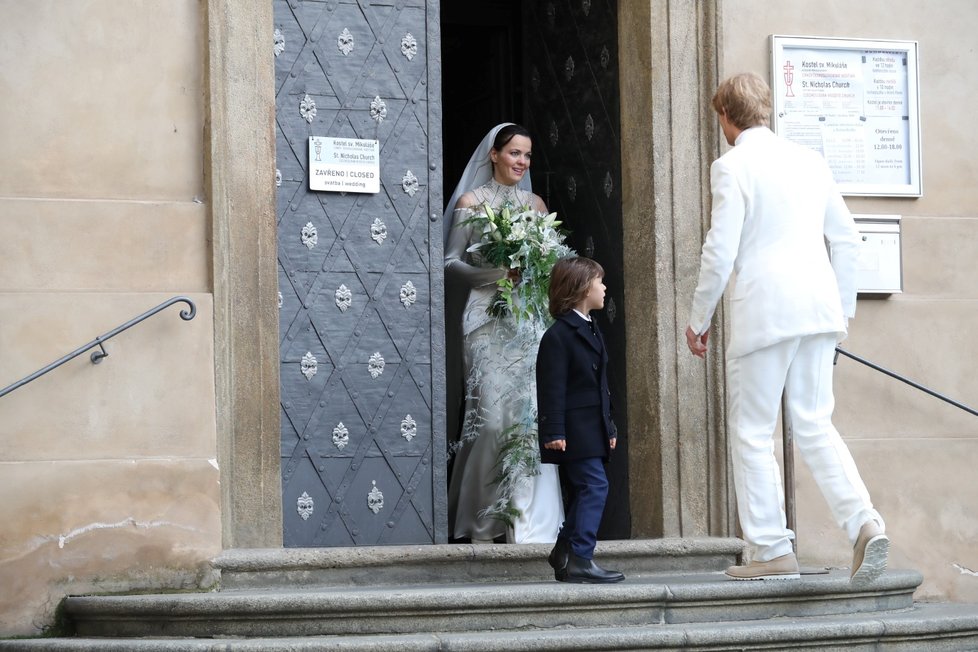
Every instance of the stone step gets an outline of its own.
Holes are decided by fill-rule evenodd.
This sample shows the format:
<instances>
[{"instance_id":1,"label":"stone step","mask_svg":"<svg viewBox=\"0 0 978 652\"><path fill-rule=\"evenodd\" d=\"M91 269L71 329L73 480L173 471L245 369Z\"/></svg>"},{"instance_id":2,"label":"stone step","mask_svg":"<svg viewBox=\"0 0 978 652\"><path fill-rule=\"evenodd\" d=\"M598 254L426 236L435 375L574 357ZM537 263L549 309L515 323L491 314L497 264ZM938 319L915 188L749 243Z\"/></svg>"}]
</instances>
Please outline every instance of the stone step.
<instances>
[{"instance_id":1,"label":"stone step","mask_svg":"<svg viewBox=\"0 0 978 652\"><path fill-rule=\"evenodd\" d=\"M445 584L289 589L234 589L215 593L72 597L65 600L63 611L79 636L132 637L197 637L220 636L253 637L401 634L486 631L557 630L569 627L643 627L668 624L751 621L782 618L803 618L859 613L876 615L913 608L912 594L923 579L916 571L889 571L869 587L852 587L844 570L790 581L741 582L727 579L720 573L631 576L621 583L610 585L572 585L552 581Z\"/></svg>"},{"instance_id":2,"label":"stone step","mask_svg":"<svg viewBox=\"0 0 978 652\"><path fill-rule=\"evenodd\" d=\"M383 586L430 583L436 584L513 581L536 581L553 577L545 560L552 546L548 544L496 545L449 544L445 545L365 547L311 549L227 549L212 562L221 574L221 586L225 589L348 586ZM744 541L734 538L669 538L650 540L600 541L595 554L603 566L620 570L629 576L670 573L721 571L736 563L743 551Z\"/></svg>"},{"instance_id":3,"label":"stone step","mask_svg":"<svg viewBox=\"0 0 978 652\"><path fill-rule=\"evenodd\" d=\"M959 604L917 604L911 608L895 612L776 618L749 622L664 624L637 626L578 627L567 625L559 628L540 630L427 633L396 635L369 635L234 639L230 638L157 638L123 639L85 638L0 641L0 650L15 652L54 650L69 652L217 652L309 652L327 650L343 652L469 652L643 650L665 651L770 650L786 651L841 650L848 652L972 652L978 649L978 606Z\"/></svg>"}]
</instances>

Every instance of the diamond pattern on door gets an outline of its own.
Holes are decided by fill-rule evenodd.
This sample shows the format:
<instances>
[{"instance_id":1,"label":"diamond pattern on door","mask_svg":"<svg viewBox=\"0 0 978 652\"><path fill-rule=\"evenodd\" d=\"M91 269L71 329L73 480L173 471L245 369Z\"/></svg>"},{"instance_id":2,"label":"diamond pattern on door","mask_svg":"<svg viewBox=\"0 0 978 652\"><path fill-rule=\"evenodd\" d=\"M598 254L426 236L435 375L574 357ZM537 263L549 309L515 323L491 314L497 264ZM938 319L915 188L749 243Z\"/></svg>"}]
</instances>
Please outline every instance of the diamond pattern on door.
<instances>
[{"instance_id":1,"label":"diamond pattern on door","mask_svg":"<svg viewBox=\"0 0 978 652\"><path fill-rule=\"evenodd\" d=\"M438 97L429 98L427 22L438 15L435 0L274 0L276 36L268 44L275 51L279 266L282 403L282 469L285 545L290 546L341 546L443 542L444 487L435 487L434 461L444 446L444 432L436 432L433 364L441 366L441 327L440 290L432 293L432 276L441 274L440 224L428 215L441 212L440 185L433 191L428 177L433 163L428 144L441 136L431 132L429 112L437 109ZM309 136L379 139L381 155L381 192L374 194L312 192L308 190L307 161Z\"/></svg>"}]
</instances>

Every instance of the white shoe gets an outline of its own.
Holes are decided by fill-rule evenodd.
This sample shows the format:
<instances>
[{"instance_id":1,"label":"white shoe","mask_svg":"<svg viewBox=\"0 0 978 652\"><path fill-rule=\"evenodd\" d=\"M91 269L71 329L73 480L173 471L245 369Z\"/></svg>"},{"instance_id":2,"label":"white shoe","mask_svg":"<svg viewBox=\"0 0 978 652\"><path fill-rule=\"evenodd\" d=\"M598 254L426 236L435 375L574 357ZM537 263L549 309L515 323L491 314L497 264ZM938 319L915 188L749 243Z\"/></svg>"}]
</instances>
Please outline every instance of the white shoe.
<instances>
[{"instance_id":1,"label":"white shoe","mask_svg":"<svg viewBox=\"0 0 978 652\"><path fill-rule=\"evenodd\" d=\"M793 553L789 553L765 562L752 562L744 566L731 566L726 571L726 575L737 580L787 580L800 579L800 573L796 557Z\"/></svg>"},{"instance_id":2,"label":"white shoe","mask_svg":"<svg viewBox=\"0 0 978 652\"><path fill-rule=\"evenodd\" d=\"M886 569L890 542L889 538L884 534L879 524L874 520L868 520L860 529L854 548L850 582L854 584L862 584L870 582L880 577Z\"/></svg>"}]
</instances>

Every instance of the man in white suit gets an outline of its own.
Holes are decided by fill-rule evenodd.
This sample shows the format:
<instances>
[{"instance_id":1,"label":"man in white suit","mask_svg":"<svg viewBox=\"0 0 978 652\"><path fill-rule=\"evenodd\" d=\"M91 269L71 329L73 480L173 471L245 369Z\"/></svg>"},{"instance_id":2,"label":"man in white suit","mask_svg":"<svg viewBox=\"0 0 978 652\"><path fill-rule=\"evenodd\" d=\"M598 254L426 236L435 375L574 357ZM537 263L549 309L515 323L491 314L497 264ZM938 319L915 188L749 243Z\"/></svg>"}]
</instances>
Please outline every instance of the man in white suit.
<instances>
[{"instance_id":1,"label":"man in white suit","mask_svg":"<svg viewBox=\"0 0 978 652\"><path fill-rule=\"evenodd\" d=\"M856 304L855 274L859 239L855 224L834 183L830 169L819 154L777 136L768 128L771 105L770 89L761 77L751 73L730 77L719 86L712 102L727 142L734 147L714 162L711 168L712 208L711 226L703 246L700 272L686 335L691 353L704 358L713 314L730 277L736 273L730 297L731 325L726 366L732 463L741 529L751 554L750 564L728 568L727 574L736 579L797 579L800 571L791 545L795 534L786 527L783 492L772 442L783 392L796 444L838 522L846 531L853 546L852 582L875 580L885 570L889 544L880 514L874 509L850 453L831 421L834 404L832 381L835 344L846 336L848 318L854 316Z\"/></svg>"}]
</instances>

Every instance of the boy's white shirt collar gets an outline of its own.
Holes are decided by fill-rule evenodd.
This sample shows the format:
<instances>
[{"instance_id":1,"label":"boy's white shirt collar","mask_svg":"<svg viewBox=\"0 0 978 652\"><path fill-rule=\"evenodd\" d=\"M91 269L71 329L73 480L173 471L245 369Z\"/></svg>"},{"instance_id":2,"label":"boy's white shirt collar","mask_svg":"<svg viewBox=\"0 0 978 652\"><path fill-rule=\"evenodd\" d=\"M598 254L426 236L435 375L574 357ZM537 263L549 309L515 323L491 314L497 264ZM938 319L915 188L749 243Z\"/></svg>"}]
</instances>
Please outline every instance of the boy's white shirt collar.
<instances>
[{"instance_id":1,"label":"boy's white shirt collar","mask_svg":"<svg viewBox=\"0 0 978 652\"><path fill-rule=\"evenodd\" d=\"M572 308L573 311L586 321L589 322L591 321L591 317L588 315L583 314L583 313L575 308Z\"/></svg>"}]
</instances>

